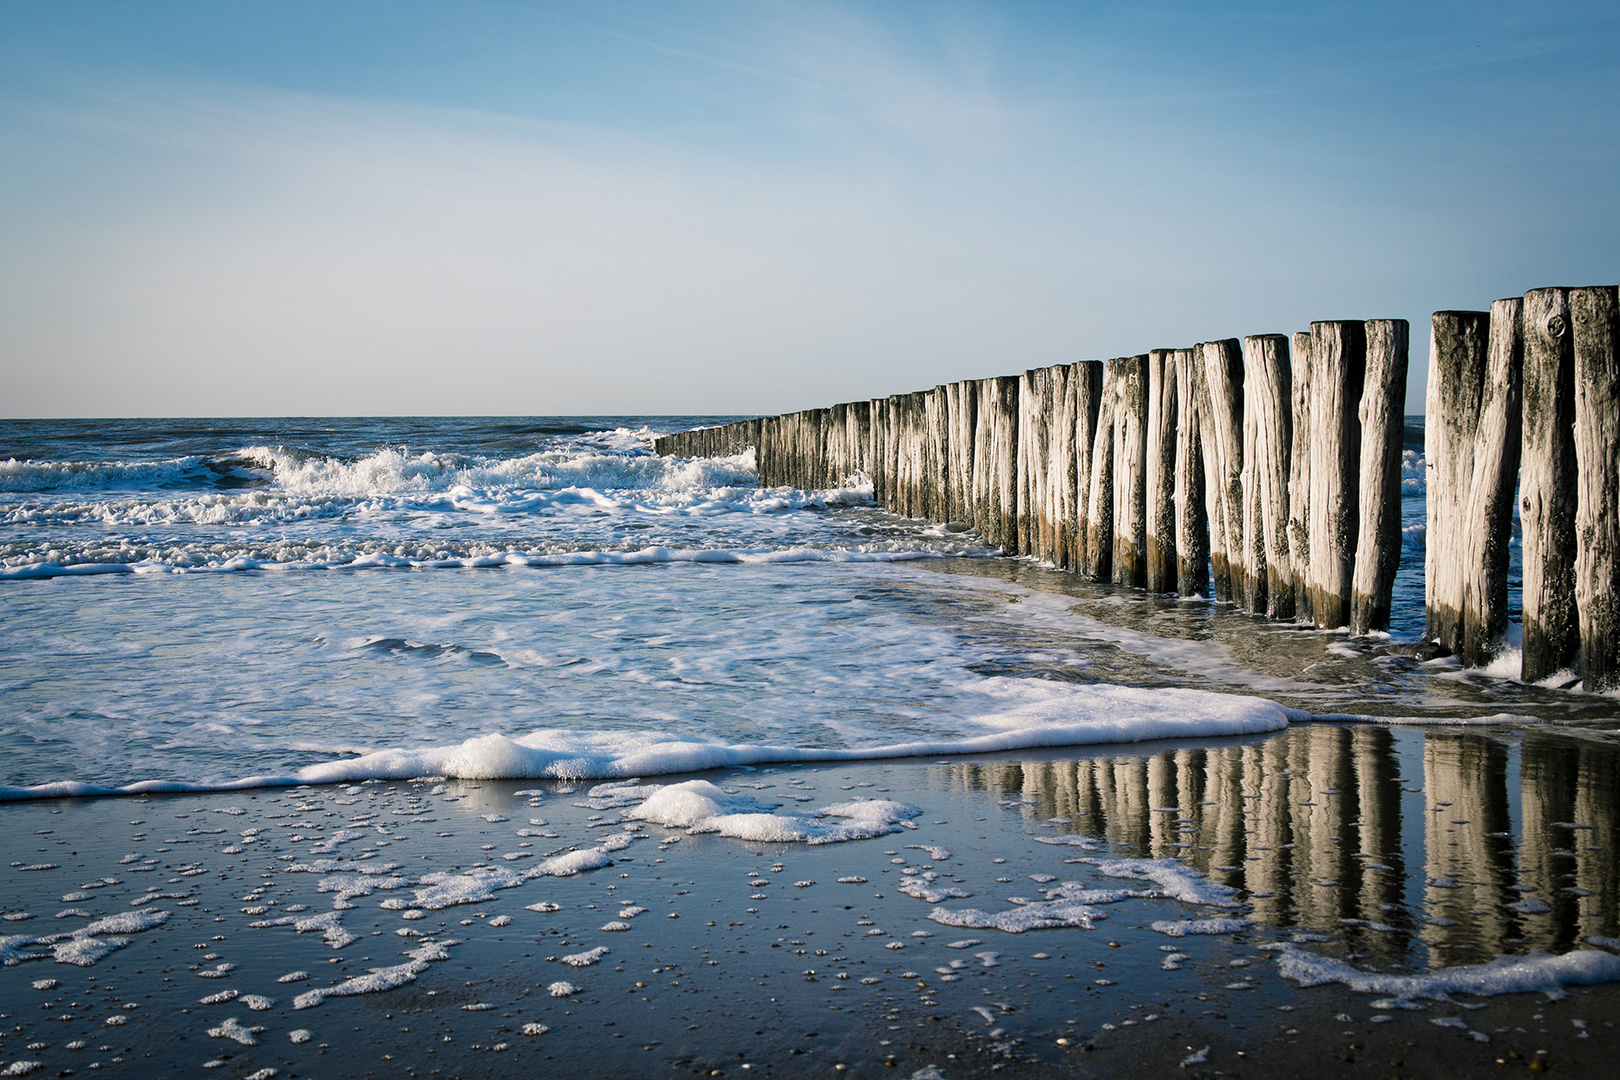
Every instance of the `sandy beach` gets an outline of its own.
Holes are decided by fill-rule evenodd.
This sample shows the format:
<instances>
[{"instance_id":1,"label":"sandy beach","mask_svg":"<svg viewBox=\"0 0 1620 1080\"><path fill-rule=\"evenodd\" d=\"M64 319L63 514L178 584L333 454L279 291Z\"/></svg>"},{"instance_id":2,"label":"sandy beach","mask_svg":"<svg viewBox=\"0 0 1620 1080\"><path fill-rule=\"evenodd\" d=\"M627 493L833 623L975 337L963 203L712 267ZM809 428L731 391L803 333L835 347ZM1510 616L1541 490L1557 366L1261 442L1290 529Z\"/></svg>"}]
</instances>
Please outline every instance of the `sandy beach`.
<instances>
[{"instance_id":1,"label":"sandy beach","mask_svg":"<svg viewBox=\"0 0 1620 1080\"><path fill-rule=\"evenodd\" d=\"M712 772L639 784L428 780L4 805L7 843L0 1064L10 1075L1293 1075L1305 1067L1380 1075L1472 1075L1511 1066L1602 1068L1620 995L1612 985L1568 987L1569 997L1358 992L1341 983L1304 988L1282 970L1290 954L1371 975L1453 970L1541 947L1592 956L1587 975L1519 975L1560 996L1558 980L1608 972L1615 966L1614 909L1600 894L1572 898L1570 880L1613 888L1613 819L1565 822L1556 881L1514 871L1522 892L1488 898L1499 887L1488 866L1460 872L1454 848L1490 842L1472 823L1435 825L1437 759L1420 732L1381 749L1415 805L1393 834L1410 861L1375 870L1360 856L1373 831L1372 802L1336 811L1322 747L1380 729L1300 726L1273 737L1109 750ZM747 822L722 815L720 828L876 834L833 842L763 842L646 820L673 797L714 785ZM1274 785L1232 802L1191 799L1192 789L1245 760L1316 763L1316 799ZM1494 842L1535 851L1538 820ZM1291 847L1262 842L1287 803ZM1469 732L1479 748L1506 744L1509 732ZM1328 884L1325 859L1361 871Z\"/></svg>"}]
</instances>

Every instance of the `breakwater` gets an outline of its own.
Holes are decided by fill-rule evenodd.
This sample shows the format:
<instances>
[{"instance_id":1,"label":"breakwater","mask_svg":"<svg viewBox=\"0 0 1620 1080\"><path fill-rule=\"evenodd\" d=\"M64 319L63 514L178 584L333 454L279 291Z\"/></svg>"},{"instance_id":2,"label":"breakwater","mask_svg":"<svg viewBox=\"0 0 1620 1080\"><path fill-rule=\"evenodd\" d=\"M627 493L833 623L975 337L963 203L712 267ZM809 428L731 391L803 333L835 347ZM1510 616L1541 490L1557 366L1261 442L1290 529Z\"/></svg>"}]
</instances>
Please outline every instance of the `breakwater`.
<instances>
[{"instance_id":1,"label":"breakwater","mask_svg":"<svg viewBox=\"0 0 1620 1080\"><path fill-rule=\"evenodd\" d=\"M660 455L724 456L755 448L761 485L822 489L867 476L880 506L905 516L966 525L1009 554L1030 555L1095 581L1226 601L1257 615L1364 633L1387 629L1400 550L1400 480L1410 333L1406 320L1312 322L1308 331L1212 341L1103 361L1078 362L668 435L656 441ZM1426 416L1428 503L1425 574L1427 637L1476 665L1494 657L1508 631L1508 568L1515 518L1523 530L1523 677L1534 681L1575 670L1592 690L1620 688L1620 369L1615 354L1620 308L1614 286L1538 289L1480 311L1444 311L1433 316Z\"/></svg>"}]
</instances>

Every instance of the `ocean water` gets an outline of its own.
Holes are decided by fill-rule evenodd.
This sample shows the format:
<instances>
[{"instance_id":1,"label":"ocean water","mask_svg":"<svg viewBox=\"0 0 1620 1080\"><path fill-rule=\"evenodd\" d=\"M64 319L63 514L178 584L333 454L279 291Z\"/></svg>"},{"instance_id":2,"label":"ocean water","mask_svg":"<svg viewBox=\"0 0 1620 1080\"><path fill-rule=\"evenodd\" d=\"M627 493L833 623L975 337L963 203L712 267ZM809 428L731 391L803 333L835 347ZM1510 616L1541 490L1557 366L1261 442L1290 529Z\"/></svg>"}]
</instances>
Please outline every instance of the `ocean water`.
<instances>
[{"instance_id":1,"label":"ocean water","mask_svg":"<svg viewBox=\"0 0 1620 1080\"><path fill-rule=\"evenodd\" d=\"M750 454L723 460L658 459L653 437L728 417L538 417L534 418L0 421L0 790L4 797L430 776L595 778L643 776L717 766L1259 734L1318 716L1398 722L1613 725L1613 701L1426 659L1421 649L1422 459L1410 452L1405 496L1406 540L1393 633L1368 640L1263 622L1220 605L1097 586L991 549L978 537L879 511L865 485L830 491L761 490Z\"/></svg>"}]
</instances>

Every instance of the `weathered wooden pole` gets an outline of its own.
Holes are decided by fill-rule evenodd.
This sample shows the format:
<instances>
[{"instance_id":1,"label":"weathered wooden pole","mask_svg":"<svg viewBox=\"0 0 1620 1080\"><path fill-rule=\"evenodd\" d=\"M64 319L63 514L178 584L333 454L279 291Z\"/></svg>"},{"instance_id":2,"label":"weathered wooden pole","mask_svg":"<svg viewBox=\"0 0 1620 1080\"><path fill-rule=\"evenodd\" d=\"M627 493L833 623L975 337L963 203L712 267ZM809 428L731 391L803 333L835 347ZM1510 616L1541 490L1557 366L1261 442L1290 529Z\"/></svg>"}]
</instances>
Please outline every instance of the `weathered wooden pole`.
<instances>
[{"instance_id":1,"label":"weathered wooden pole","mask_svg":"<svg viewBox=\"0 0 1620 1080\"><path fill-rule=\"evenodd\" d=\"M826 409L826 442L823 466L827 475L827 487L832 488L841 487L845 478L852 472L852 458L847 437L850 403L840 403Z\"/></svg>"},{"instance_id":2,"label":"weathered wooden pole","mask_svg":"<svg viewBox=\"0 0 1620 1080\"><path fill-rule=\"evenodd\" d=\"M1523 574L1523 681L1537 682L1571 668L1579 652L1579 624L1575 594L1576 537L1574 508L1577 502L1574 436L1574 363L1567 288L1544 288L1524 294L1522 324L1524 337L1523 428L1520 485Z\"/></svg>"},{"instance_id":3,"label":"weathered wooden pole","mask_svg":"<svg viewBox=\"0 0 1620 1080\"><path fill-rule=\"evenodd\" d=\"M1153 592L1175 592L1177 588L1177 532L1176 475L1179 432L1177 426L1178 402L1174 350L1157 349L1149 352L1146 359L1148 388L1146 454L1145 586Z\"/></svg>"},{"instance_id":4,"label":"weathered wooden pole","mask_svg":"<svg viewBox=\"0 0 1620 1080\"><path fill-rule=\"evenodd\" d=\"M1359 411L1361 438L1359 474L1359 525L1353 578L1350 626L1353 634L1364 634L1389 628L1392 593L1401 553L1401 468L1404 444L1404 410L1409 352L1409 324L1404 320L1370 320L1364 323L1366 350L1366 373Z\"/></svg>"},{"instance_id":5,"label":"weathered wooden pole","mask_svg":"<svg viewBox=\"0 0 1620 1080\"><path fill-rule=\"evenodd\" d=\"M1046 520L1043 527L1049 549L1041 556L1061 568L1069 568L1076 512L1075 390L1071 383L1072 365L1059 365L1048 369L1049 389L1054 410L1049 427L1048 439Z\"/></svg>"},{"instance_id":6,"label":"weathered wooden pole","mask_svg":"<svg viewBox=\"0 0 1620 1080\"><path fill-rule=\"evenodd\" d=\"M1522 447L1522 403L1524 354L1522 297L1494 301L1490 314L1488 357L1473 444L1473 467L1464 526L1463 640L1461 652L1465 663L1478 666L1491 661L1509 627L1509 577L1513 516Z\"/></svg>"},{"instance_id":7,"label":"weathered wooden pole","mask_svg":"<svg viewBox=\"0 0 1620 1080\"><path fill-rule=\"evenodd\" d=\"M761 420L760 437L756 449L756 466L761 488L767 488L778 486L779 482L773 475L776 454L774 444L780 418L768 417Z\"/></svg>"},{"instance_id":8,"label":"weathered wooden pole","mask_svg":"<svg viewBox=\"0 0 1620 1080\"><path fill-rule=\"evenodd\" d=\"M871 463L869 458L871 417L869 400L850 403L847 416L848 426L846 437L848 443L850 458L850 478L863 474L870 478Z\"/></svg>"},{"instance_id":9,"label":"weathered wooden pole","mask_svg":"<svg viewBox=\"0 0 1620 1080\"><path fill-rule=\"evenodd\" d=\"M1174 368L1176 388L1175 452L1173 482L1175 524L1176 590L1183 596L1204 596L1208 594L1210 533L1204 488L1204 466L1201 453L1196 369L1200 369L1192 349L1171 350L1170 361Z\"/></svg>"},{"instance_id":10,"label":"weathered wooden pole","mask_svg":"<svg viewBox=\"0 0 1620 1080\"><path fill-rule=\"evenodd\" d=\"M1103 394L1103 364L1093 361L1078 361L1070 367L1069 384L1073 399L1073 469L1075 497L1073 523L1069 533L1070 548L1066 565L1091 580L1087 573L1090 532L1090 492L1093 469L1092 465Z\"/></svg>"},{"instance_id":11,"label":"weathered wooden pole","mask_svg":"<svg viewBox=\"0 0 1620 1080\"><path fill-rule=\"evenodd\" d=\"M1620 688L1620 358L1615 354L1620 340L1620 304L1615 287L1572 288L1568 297L1572 317L1575 379L1575 439L1578 476L1576 519L1577 555L1575 572L1584 690L1602 692Z\"/></svg>"},{"instance_id":12,"label":"weathered wooden pole","mask_svg":"<svg viewBox=\"0 0 1620 1080\"><path fill-rule=\"evenodd\" d=\"M1241 487L1243 374L1240 347L1235 338L1202 343L1197 348L1202 374L1198 398L1200 438L1205 467L1206 496L1211 532L1211 553L1216 599L1244 605L1247 593L1242 572L1243 534Z\"/></svg>"},{"instance_id":13,"label":"weathered wooden pole","mask_svg":"<svg viewBox=\"0 0 1620 1080\"><path fill-rule=\"evenodd\" d=\"M1019 409L1016 494L1017 498L1017 529L1021 551L1045 558L1042 531L1043 507L1046 497L1049 428L1054 412L1050 396L1050 385L1046 369L1030 369L1019 378L1018 405Z\"/></svg>"},{"instance_id":14,"label":"weathered wooden pole","mask_svg":"<svg viewBox=\"0 0 1620 1080\"><path fill-rule=\"evenodd\" d=\"M926 516L935 521L944 522L950 520L947 513L949 478L950 438L947 386L940 385L928 392L925 403L926 415L928 462L926 474L927 495Z\"/></svg>"},{"instance_id":15,"label":"weathered wooden pole","mask_svg":"<svg viewBox=\"0 0 1620 1080\"><path fill-rule=\"evenodd\" d=\"M1365 380L1365 337L1362 323L1349 321L1311 323L1311 400L1310 589L1313 618L1318 628L1336 628L1349 623L1356 542L1359 532L1360 399Z\"/></svg>"},{"instance_id":16,"label":"weathered wooden pole","mask_svg":"<svg viewBox=\"0 0 1620 1080\"><path fill-rule=\"evenodd\" d=\"M1456 653L1464 651L1464 592L1470 569L1462 557L1469 547L1465 531L1477 433L1492 344L1491 313L1475 311L1439 311L1432 316L1429 372L1425 408L1426 510L1425 553L1426 639Z\"/></svg>"},{"instance_id":17,"label":"weathered wooden pole","mask_svg":"<svg viewBox=\"0 0 1620 1080\"><path fill-rule=\"evenodd\" d=\"M1292 434L1290 456L1289 487L1288 547L1294 594L1294 620L1313 622L1309 588L1310 544L1311 445L1312 427L1310 416L1312 335L1308 332L1297 332L1293 334L1292 381Z\"/></svg>"},{"instance_id":18,"label":"weathered wooden pole","mask_svg":"<svg viewBox=\"0 0 1620 1080\"><path fill-rule=\"evenodd\" d=\"M948 435L947 488L946 521L972 524L973 458L976 422L976 392L971 383L960 381L946 385L946 395Z\"/></svg>"},{"instance_id":19,"label":"weathered wooden pole","mask_svg":"<svg viewBox=\"0 0 1620 1080\"><path fill-rule=\"evenodd\" d=\"M1114 416L1114 491L1112 579L1115 584L1138 587L1145 585L1148 404L1147 356L1141 355L1109 361L1109 367L1117 367L1118 399Z\"/></svg>"},{"instance_id":20,"label":"weathered wooden pole","mask_svg":"<svg viewBox=\"0 0 1620 1080\"><path fill-rule=\"evenodd\" d=\"M903 493L903 513L908 517L927 518L925 486L927 457L926 392L914 392L902 396L901 401L904 416L903 439L900 452L904 462L905 487Z\"/></svg>"},{"instance_id":21,"label":"weathered wooden pole","mask_svg":"<svg viewBox=\"0 0 1620 1080\"><path fill-rule=\"evenodd\" d=\"M1288 535L1290 458L1292 446L1291 369L1288 338L1281 335L1261 335L1244 338L1244 406L1242 490L1245 523L1245 579L1254 582L1250 610L1279 619L1294 618L1293 585Z\"/></svg>"},{"instance_id":22,"label":"weathered wooden pole","mask_svg":"<svg viewBox=\"0 0 1620 1080\"><path fill-rule=\"evenodd\" d=\"M1016 526L1017 503L1015 490L1017 471L1018 378L1012 375L979 380L974 461L974 486L975 522L988 542L999 545L1010 554L1018 553Z\"/></svg>"},{"instance_id":23,"label":"weathered wooden pole","mask_svg":"<svg viewBox=\"0 0 1620 1080\"><path fill-rule=\"evenodd\" d=\"M887 461L886 448L888 440L888 407L886 398L873 398L869 402L868 446L867 450L868 474L872 482L874 499L879 505L883 505L888 482L886 471Z\"/></svg>"},{"instance_id":24,"label":"weathered wooden pole","mask_svg":"<svg viewBox=\"0 0 1620 1080\"><path fill-rule=\"evenodd\" d=\"M1096 427L1093 435L1087 504L1086 537L1082 575L1087 581L1104 582L1112 580L1112 566L1114 527L1114 429L1119 393L1117 367L1104 363Z\"/></svg>"},{"instance_id":25,"label":"weathered wooden pole","mask_svg":"<svg viewBox=\"0 0 1620 1080\"><path fill-rule=\"evenodd\" d=\"M899 394L888 397L889 420L887 446L889 486L882 504L888 511L907 515L907 496L911 479L913 458L908 452L911 434L907 407L910 395Z\"/></svg>"},{"instance_id":26,"label":"weathered wooden pole","mask_svg":"<svg viewBox=\"0 0 1620 1080\"><path fill-rule=\"evenodd\" d=\"M1491 661L1508 626L1508 575L1513 504L1519 469L1523 356L1521 299L1496 300L1490 312L1442 311L1433 315L1425 427L1427 526L1425 540L1426 638L1461 656L1466 664L1478 666Z\"/></svg>"}]
</instances>

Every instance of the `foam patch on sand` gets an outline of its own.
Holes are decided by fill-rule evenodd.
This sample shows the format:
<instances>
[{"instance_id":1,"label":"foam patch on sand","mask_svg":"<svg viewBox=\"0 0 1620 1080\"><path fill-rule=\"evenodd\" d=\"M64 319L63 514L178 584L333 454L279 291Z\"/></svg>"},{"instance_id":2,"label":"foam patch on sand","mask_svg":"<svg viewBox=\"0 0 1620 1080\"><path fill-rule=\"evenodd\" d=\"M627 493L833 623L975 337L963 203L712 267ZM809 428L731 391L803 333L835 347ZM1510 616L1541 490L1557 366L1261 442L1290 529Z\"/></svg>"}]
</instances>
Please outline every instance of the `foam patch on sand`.
<instances>
[{"instance_id":1,"label":"foam patch on sand","mask_svg":"<svg viewBox=\"0 0 1620 1080\"><path fill-rule=\"evenodd\" d=\"M939 875L933 872L927 872L921 875L903 878L898 885L898 890L904 894L932 904L938 904L945 900L967 898L973 894L955 886L936 887L933 883Z\"/></svg>"},{"instance_id":2,"label":"foam patch on sand","mask_svg":"<svg viewBox=\"0 0 1620 1080\"><path fill-rule=\"evenodd\" d=\"M1095 866L1098 872L1110 877L1152 881L1162 896L1191 904L1224 907L1238 907L1237 891L1226 885L1210 881L1200 872L1174 860L1155 860L1083 858L1079 861Z\"/></svg>"},{"instance_id":3,"label":"foam patch on sand","mask_svg":"<svg viewBox=\"0 0 1620 1080\"><path fill-rule=\"evenodd\" d=\"M552 857L525 872L524 877L530 879L542 876L569 877L585 871L611 866L612 860L603 848L588 848Z\"/></svg>"},{"instance_id":4,"label":"foam patch on sand","mask_svg":"<svg viewBox=\"0 0 1620 1080\"><path fill-rule=\"evenodd\" d=\"M779 804L765 804L745 795L729 793L709 781L696 780L660 787L639 806L627 812L627 817L697 833L710 833L757 842L798 842L824 844L869 838L899 831L902 822L921 815L921 808L889 800L860 800L834 804L803 814L774 814L769 811Z\"/></svg>"},{"instance_id":5,"label":"foam patch on sand","mask_svg":"<svg viewBox=\"0 0 1620 1080\"><path fill-rule=\"evenodd\" d=\"M426 942L405 954L409 960L405 963L388 967L371 969L367 974L351 978L331 987L314 989L296 997L293 1004L295 1011L315 1007L330 997L341 997L384 992L415 981L418 976L428 968L430 962L449 959L447 947L457 943L453 941L441 942Z\"/></svg>"},{"instance_id":6,"label":"foam patch on sand","mask_svg":"<svg viewBox=\"0 0 1620 1080\"><path fill-rule=\"evenodd\" d=\"M494 899L494 892L520 886L524 879L521 875L502 868L474 868L461 874L435 873L426 875L421 878L413 900L390 896L379 905L386 910L403 910L411 908L437 910L462 904L486 902Z\"/></svg>"},{"instance_id":7,"label":"foam patch on sand","mask_svg":"<svg viewBox=\"0 0 1620 1080\"><path fill-rule=\"evenodd\" d=\"M0 961L7 967L27 960L43 958L42 954L24 953L20 949L26 944L50 946L51 956L56 962L88 967L129 943L128 935L143 932L164 923L171 915L166 911L143 910L114 915L97 920L70 934L41 937L0 937Z\"/></svg>"},{"instance_id":8,"label":"foam patch on sand","mask_svg":"<svg viewBox=\"0 0 1620 1080\"><path fill-rule=\"evenodd\" d=\"M1096 922L1106 918L1107 914L1077 900L1061 899L1051 901L1031 903L1002 912L991 913L976 909L950 910L936 907L928 916L930 920L949 927L973 929L992 929L1015 934L1031 930L1064 927L1092 930Z\"/></svg>"},{"instance_id":9,"label":"foam patch on sand","mask_svg":"<svg viewBox=\"0 0 1620 1080\"><path fill-rule=\"evenodd\" d=\"M1159 920L1151 923L1151 930L1173 937L1182 937L1190 935L1219 935L1240 933L1250 928L1252 924L1246 919L1216 918L1196 920Z\"/></svg>"},{"instance_id":10,"label":"foam patch on sand","mask_svg":"<svg viewBox=\"0 0 1620 1080\"><path fill-rule=\"evenodd\" d=\"M316 1007L329 997L353 996L390 990L414 981L428 966L425 961L412 960L407 963L390 967L373 969L365 975L352 978L332 987L313 990L297 996L294 1000L294 1009L299 1010Z\"/></svg>"},{"instance_id":11,"label":"foam patch on sand","mask_svg":"<svg viewBox=\"0 0 1620 1080\"><path fill-rule=\"evenodd\" d=\"M1419 975L1394 975L1362 971L1339 959L1318 957L1286 942L1261 947L1278 953L1278 973L1306 987L1338 983L1356 992L1388 995L1385 1000L1373 1003L1375 1008L1409 1008L1416 998L1447 1002L1453 992L1484 996L1535 991L1544 992L1550 1001L1567 997L1564 987L1620 981L1620 957L1596 950L1579 950L1555 956L1540 952L1515 957L1503 956L1483 964L1450 968Z\"/></svg>"},{"instance_id":12,"label":"foam patch on sand","mask_svg":"<svg viewBox=\"0 0 1620 1080\"><path fill-rule=\"evenodd\" d=\"M334 910L308 917L289 916L266 920L258 920L249 924L250 928L265 928L290 924L297 933L322 932L325 943L334 949L340 949L358 940L358 936L340 925L341 910Z\"/></svg>"}]
</instances>

